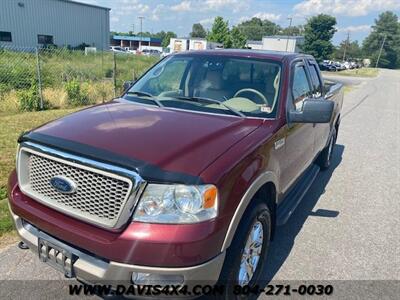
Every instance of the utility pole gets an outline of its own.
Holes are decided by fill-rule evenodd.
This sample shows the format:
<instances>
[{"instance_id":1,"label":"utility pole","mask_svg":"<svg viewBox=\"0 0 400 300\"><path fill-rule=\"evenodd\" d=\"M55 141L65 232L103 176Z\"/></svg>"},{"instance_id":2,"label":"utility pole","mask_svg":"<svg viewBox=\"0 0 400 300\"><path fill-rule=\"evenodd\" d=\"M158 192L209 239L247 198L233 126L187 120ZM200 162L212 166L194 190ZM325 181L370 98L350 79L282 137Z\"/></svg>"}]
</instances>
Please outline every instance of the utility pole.
<instances>
[{"instance_id":1,"label":"utility pole","mask_svg":"<svg viewBox=\"0 0 400 300\"><path fill-rule=\"evenodd\" d=\"M350 32L348 32L346 42L344 49L343 59L343 63L345 61L347 48L349 46L350 42Z\"/></svg>"},{"instance_id":2,"label":"utility pole","mask_svg":"<svg viewBox=\"0 0 400 300\"><path fill-rule=\"evenodd\" d=\"M383 41L380 48L379 54L377 59L375 68L377 68L379 63L379 62L383 49L387 36L385 33Z\"/></svg>"},{"instance_id":3,"label":"utility pole","mask_svg":"<svg viewBox=\"0 0 400 300\"><path fill-rule=\"evenodd\" d=\"M132 33L134 36L135 32L135 24L132 24Z\"/></svg>"},{"instance_id":4,"label":"utility pole","mask_svg":"<svg viewBox=\"0 0 400 300\"><path fill-rule=\"evenodd\" d=\"M290 20L289 26L288 29L288 33L286 47L286 53L288 50L289 36L292 23L293 18L291 17L286 18L289 20Z\"/></svg>"},{"instance_id":5,"label":"utility pole","mask_svg":"<svg viewBox=\"0 0 400 300\"><path fill-rule=\"evenodd\" d=\"M137 17L139 18L140 22L140 36L139 47L139 51L141 51L142 45L143 29L143 21L144 17L142 16Z\"/></svg>"}]
</instances>

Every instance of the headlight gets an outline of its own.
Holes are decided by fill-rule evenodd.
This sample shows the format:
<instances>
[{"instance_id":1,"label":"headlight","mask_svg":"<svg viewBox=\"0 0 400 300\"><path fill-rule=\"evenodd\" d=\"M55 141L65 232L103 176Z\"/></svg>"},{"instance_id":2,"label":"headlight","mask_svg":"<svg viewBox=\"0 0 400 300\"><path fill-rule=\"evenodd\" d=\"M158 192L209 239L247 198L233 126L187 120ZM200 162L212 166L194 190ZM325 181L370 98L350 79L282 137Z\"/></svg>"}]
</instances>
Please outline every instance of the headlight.
<instances>
[{"instance_id":1,"label":"headlight","mask_svg":"<svg viewBox=\"0 0 400 300\"><path fill-rule=\"evenodd\" d=\"M218 197L217 188L213 185L203 185L199 186L185 185L175 185L149 184L146 188L140 200L134 215L134 221L138 221L152 223L195 223L210 219L215 218L217 214Z\"/></svg>"}]
</instances>

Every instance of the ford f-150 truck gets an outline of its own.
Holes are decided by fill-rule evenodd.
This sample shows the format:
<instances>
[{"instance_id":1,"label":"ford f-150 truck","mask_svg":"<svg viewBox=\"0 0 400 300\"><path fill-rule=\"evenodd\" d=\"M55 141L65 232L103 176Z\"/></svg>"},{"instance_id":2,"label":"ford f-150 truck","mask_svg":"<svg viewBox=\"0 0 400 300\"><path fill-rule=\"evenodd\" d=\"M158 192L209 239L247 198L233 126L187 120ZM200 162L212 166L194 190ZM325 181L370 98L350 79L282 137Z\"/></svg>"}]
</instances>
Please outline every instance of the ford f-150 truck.
<instances>
[{"instance_id":1,"label":"ford f-150 truck","mask_svg":"<svg viewBox=\"0 0 400 300\"><path fill-rule=\"evenodd\" d=\"M16 227L24 245L37 253L38 257L70 277L89 283L110 282L114 285L123 282L136 286L148 284L191 286L194 282L223 283L227 285L252 286L257 284L268 266L266 256L277 226L286 222L321 169L328 169L339 128L343 94L341 85L324 83L314 57L301 54L244 50L209 50L174 54L163 59L127 88L122 96L107 103L84 109L25 133L19 139L16 170L9 177L9 205Z\"/></svg>"}]
</instances>

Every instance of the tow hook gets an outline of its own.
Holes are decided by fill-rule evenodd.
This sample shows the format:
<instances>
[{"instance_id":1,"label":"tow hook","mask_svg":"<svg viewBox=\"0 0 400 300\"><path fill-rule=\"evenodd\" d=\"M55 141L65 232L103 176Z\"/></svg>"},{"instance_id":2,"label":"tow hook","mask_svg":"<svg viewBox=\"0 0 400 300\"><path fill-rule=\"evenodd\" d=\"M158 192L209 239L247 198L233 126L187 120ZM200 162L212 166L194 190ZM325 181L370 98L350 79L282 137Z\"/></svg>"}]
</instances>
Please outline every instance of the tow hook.
<instances>
[{"instance_id":1,"label":"tow hook","mask_svg":"<svg viewBox=\"0 0 400 300\"><path fill-rule=\"evenodd\" d=\"M22 241L21 240L18 244L18 247L23 250L26 250L30 248Z\"/></svg>"}]
</instances>

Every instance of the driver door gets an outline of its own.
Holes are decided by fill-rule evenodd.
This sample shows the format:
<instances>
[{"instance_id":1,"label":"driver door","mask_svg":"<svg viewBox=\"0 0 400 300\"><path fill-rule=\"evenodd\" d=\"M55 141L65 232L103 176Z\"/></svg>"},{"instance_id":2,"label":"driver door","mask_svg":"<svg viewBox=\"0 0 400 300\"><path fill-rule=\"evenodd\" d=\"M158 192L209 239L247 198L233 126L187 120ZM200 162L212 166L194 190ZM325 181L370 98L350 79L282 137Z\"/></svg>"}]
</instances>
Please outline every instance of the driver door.
<instances>
[{"instance_id":1,"label":"driver door","mask_svg":"<svg viewBox=\"0 0 400 300\"><path fill-rule=\"evenodd\" d=\"M314 128L313 124L306 123L298 124L286 124L287 128L285 142L286 159L283 163L283 167L281 181L284 194L312 162L314 157ZM293 65L291 70L292 74L290 90L287 100L287 110L302 110L304 101L312 96L312 90L304 61L300 60Z\"/></svg>"}]
</instances>

